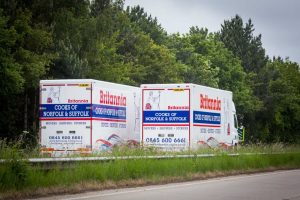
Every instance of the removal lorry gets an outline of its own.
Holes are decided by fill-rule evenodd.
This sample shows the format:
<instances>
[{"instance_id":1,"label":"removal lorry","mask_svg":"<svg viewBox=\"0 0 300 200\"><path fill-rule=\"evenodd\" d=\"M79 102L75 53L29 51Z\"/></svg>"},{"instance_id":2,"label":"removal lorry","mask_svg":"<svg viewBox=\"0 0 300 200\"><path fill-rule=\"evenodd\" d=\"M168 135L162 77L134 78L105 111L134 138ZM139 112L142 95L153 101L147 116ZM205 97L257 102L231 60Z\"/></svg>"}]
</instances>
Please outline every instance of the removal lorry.
<instances>
[{"instance_id":1,"label":"removal lorry","mask_svg":"<svg viewBox=\"0 0 300 200\"><path fill-rule=\"evenodd\" d=\"M237 145L238 140L236 111L232 98L232 92L193 84L145 84L141 85L142 99L141 139L141 143L145 146L151 146L167 150L178 151L182 150L195 149L202 147L228 147Z\"/></svg>"},{"instance_id":2,"label":"removal lorry","mask_svg":"<svg viewBox=\"0 0 300 200\"><path fill-rule=\"evenodd\" d=\"M76 152L79 153L90 153L95 151L108 150L117 145L126 144L136 145L139 141L140 135L140 88L124 85L89 79L72 79L68 80L40 80L40 141L43 153L50 153L53 155L68 154Z\"/></svg>"}]
</instances>

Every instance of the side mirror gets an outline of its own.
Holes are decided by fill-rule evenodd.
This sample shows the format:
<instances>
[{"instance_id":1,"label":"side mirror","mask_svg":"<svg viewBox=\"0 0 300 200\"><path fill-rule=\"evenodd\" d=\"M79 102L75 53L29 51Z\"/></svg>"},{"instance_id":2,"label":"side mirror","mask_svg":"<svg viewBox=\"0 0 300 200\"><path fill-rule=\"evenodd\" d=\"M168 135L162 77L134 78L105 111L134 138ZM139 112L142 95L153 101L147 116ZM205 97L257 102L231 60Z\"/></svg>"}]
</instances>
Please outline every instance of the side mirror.
<instances>
[{"instance_id":1,"label":"side mirror","mask_svg":"<svg viewBox=\"0 0 300 200\"><path fill-rule=\"evenodd\" d=\"M241 126L236 130L238 131L239 141L240 142L244 142L245 136L244 138L245 134L245 128L242 126Z\"/></svg>"}]
</instances>

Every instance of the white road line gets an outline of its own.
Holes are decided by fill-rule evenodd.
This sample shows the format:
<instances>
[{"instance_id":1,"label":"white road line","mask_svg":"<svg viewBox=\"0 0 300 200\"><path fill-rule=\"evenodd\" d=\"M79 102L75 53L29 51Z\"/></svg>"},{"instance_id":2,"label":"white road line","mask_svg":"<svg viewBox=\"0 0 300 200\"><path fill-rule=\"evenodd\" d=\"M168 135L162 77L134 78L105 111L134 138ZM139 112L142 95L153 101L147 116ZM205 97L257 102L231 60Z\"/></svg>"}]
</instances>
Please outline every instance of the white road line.
<instances>
[{"instance_id":1,"label":"white road line","mask_svg":"<svg viewBox=\"0 0 300 200\"><path fill-rule=\"evenodd\" d=\"M291 172L300 171L300 170L285 170L287 171L271 172L270 172L259 174L244 175L227 177L218 178L214 178L209 180L198 181L194 181L189 183L169 183L173 185L162 185L158 187L147 186L151 188L137 189L135 189L127 191L117 191L105 194L101 194L93 195L79 197L69 198L65 198L61 200L75 200L92 198L99 197L111 196L118 195L134 193L138 192L151 191L156 190L171 189L181 187L186 187L191 186L198 185L220 181L227 181L243 179L246 177L257 177L273 175L285 174Z\"/></svg>"}]
</instances>

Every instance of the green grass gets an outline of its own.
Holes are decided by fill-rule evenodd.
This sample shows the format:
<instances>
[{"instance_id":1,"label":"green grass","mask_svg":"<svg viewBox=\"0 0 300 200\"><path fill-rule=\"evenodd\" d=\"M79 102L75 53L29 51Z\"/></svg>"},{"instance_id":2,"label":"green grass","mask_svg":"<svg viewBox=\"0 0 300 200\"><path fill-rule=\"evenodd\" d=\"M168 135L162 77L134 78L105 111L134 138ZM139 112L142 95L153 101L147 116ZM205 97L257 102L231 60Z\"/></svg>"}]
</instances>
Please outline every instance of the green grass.
<instances>
[{"instance_id":1,"label":"green grass","mask_svg":"<svg viewBox=\"0 0 300 200\"><path fill-rule=\"evenodd\" d=\"M289 145L285 145L281 143L275 143L273 144L255 144L239 145L238 148L227 148L229 149L221 148L202 148L197 150L185 151L174 152L170 151L165 151L151 147L143 148L129 148L125 146L115 147L112 151L95 153L87 156L104 156L108 157L117 156L144 156L167 155L185 155L208 154L216 154L245 153L283 153L300 152L300 144ZM74 155L75 157L81 155Z\"/></svg>"},{"instance_id":2,"label":"green grass","mask_svg":"<svg viewBox=\"0 0 300 200\"><path fill-rule=\"evenodd\" d=\"M255 170L280 169L300 168L300 153L285 153L287 154L258 155L231 157L226 155L222 155L215 157L206 158L172 159L147 159L125 160L119 160L107 162L89 162L77 163L69 168L61 169L61 166L57 166L50 170L44 170L37 166L30 166L27 162L12 161L8 163L0 165L0 176L1 180L0 187L0 194L12 194L15 192L22 192L27 194L31 192L35 193L36 190L43 188L61 187L65 188L74 186L75 184L92 183L103 184L109 181L116 183L126 181L142 180L146 183L149 182L154 183L167 182L174 179L183 180L191 180L198 175L210 173L215 173L230 174L233 172L243 173Z\"/></svg>"},{"instance_id":3,"label":"green grass","mask_svg":"<svg viewBox=\"0 0 300 200\"><path fill-rule=\"evenodd\" d=\"M281 143L275 143L273 144L253 144L241 145L234 149L232 148L225 149L219 148L202 148L197 150L185 151L174 152L168 151L163 151L152 147L142 148L129 148L125 146L115 147L112 151L95 153L87 156L103 156L107 157L120 156L144 156L167 155L185 155L208 154L219 154L242 153L240 154L247 153L283 153L300 152L300 144L290 145L285 145ZM72 155L76 157L81 155Z\"/></svg>"},{"instance_id":4,"label":"green grass","mask_svg":"<svg viewBox=\"0 0 300 200\"><path fill-rule=\"evenodd\" d=\"M131 148L124 146L115 147L112 151L106 151L95 153L88 155L81 155L79 154L67 155L63 157L95 156L115 157L118 156L138 156L173 155L186 155L205 154L209 153L214 154L242 153L279 153L296 152L300 152L300 144L290 145L285 145L281 143L275 143L273 144L255 144L239 145L237 149L208 148L204 148L196 150L188 151L173 152L167 151L163 151L152 147L142 148L141 147ZM0 159L22 158L25 159L30 158L49 157L48 155L44 155L40 154L39 148L31 149L24 149L20 147L23 145L21 141L13 142L8 142L4 140L0 140Z\"/></svg>"},{"instance_id":5,"label":"green grass","mask_svg":"<svg viewBox=\"0 0 300 200\"><path fill-rule=\"evenodd\" d=\"M116 148L111 152L103 152L93 156L137 156L160 155L167 155L188 154L193 155L207 153L212 153L218 155L215 157L199 158L195 157L191 158L146 159L119 160L104 162L78 162L69 166L63 165L58 165L54 166L50 169L43 169L44 166L32 165L26 161L26 158L39 156L36 152L32 154L28 153L28 150L21 150L17 144L13 145L0 141L0 159L8 159L8 162L0 163L0 199L6 197L15 198L20 197L29 197L33 195L40 195L65 192L76 192L84 190L108 188L162 183L176 181L191 180L213 176L254 172L275 169L289 169L300 168L300 150L299 145L293 145L285 146L281 144L263 145L248 145L242 146L237 149L201 149L197 151L171 152L165 152L152 148L143 149L139 148L132 149L125 147ZM243 155L232 157L227 155L230 153L271 153L273 154L264 154Z\"/></svg>"}]
</instances>

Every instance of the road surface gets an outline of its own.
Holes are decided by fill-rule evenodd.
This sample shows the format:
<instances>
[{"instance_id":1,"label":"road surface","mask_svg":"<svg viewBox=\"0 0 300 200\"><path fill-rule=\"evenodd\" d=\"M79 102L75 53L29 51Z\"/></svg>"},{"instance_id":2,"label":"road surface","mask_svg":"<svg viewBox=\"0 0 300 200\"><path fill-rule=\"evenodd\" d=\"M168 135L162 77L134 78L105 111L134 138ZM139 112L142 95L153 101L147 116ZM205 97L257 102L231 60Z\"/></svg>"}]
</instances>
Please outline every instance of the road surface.
<instances>
[{"instance_id":1,"label":"road surface","mask_svg":"<svg viewBox=\"0 0 300 200\"><path fill-rule=\"evenodd\" d=\"M257 174L235 176L220 178L216 178L208 180L196 181L163 185L141 187L126 189L110 190L95 192L90 192L73 195L68 195L56 196L45 198L41 198L41 200L57 199L68 200L149 200L198 200L202 199L209 200L231 200L236 199L240 200L244 199L255 200L253 199L262 200L300 200L300 170L291 170L289 171L281 171Z\"/></svg>"}]
</instances>

